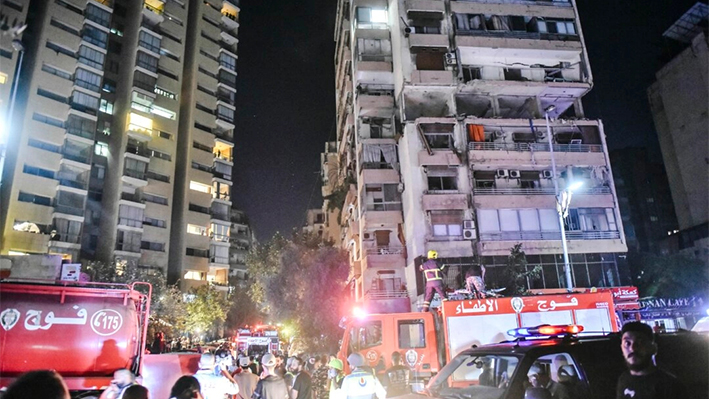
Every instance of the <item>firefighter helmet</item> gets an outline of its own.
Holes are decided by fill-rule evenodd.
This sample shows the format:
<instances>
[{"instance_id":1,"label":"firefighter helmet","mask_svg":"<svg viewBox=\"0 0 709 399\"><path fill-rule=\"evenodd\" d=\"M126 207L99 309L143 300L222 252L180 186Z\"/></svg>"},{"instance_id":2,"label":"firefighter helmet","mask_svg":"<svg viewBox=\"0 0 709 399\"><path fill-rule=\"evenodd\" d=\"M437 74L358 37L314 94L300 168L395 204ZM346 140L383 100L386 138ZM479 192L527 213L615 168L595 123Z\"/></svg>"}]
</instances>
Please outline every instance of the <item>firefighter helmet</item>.
<instances>
[{"instance_id":1,"label":"firefighter helmet","mask_svg":"<svg viewBox=\"0 0 709 399\"><path fill-rule=\"evenodd\" d=\"M438 258L438 254L437 251L433 250L429 250L427 255L428 259L436 259Z\"/></svg>"}]
</instances>

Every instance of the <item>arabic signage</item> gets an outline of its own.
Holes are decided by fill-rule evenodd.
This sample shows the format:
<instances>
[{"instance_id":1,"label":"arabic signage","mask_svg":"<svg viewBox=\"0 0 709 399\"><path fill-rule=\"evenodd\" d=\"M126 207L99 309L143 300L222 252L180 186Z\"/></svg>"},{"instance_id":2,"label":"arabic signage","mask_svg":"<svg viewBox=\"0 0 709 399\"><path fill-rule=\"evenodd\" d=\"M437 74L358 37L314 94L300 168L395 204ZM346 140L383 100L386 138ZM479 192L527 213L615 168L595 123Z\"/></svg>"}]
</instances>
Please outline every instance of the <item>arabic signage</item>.
<instances>
[{"instance_id":1,"label":"arabic signage","mask_svg":"<svg viewBox=\"0 0 709 399\"><path fill-rule=\"evenodd\" d=\"M22 313L17 308L7 308L0 312L0 325L6 331L12 330L16 325L20 325L27 331L48 330L57 325L73 325L82 326L87 324L88 316L88 312L86 308L74 305L71 312L76 314L66 312L62 312L63 316L59 317L52 311L33 309L26 310L23 324L18 323L22 317ZM120 330L123 325L123 316L115 310L111 309L101 309L94 312L90 319L89 325L96 334L102 336L109 336L114 334Z\"/></svg>"},{"instance_id":2,"label":"arabic signage","mask_svg":"<svg viewBox=\"0 0 709 399\"><path fill-rule=\"evenodd\" d=\"M611 288L612 295L615 301L634 301L639 299L638 288L630 286L626 286L624 287L615 287Z\"/></svg>"},{"instance_id":3,"label":"arabic signage","mask_svg":"<svg viewBox=\"0 0 709 399\"><path fill-rule=\"evenodd\" d=\"M62 267L60 280L65 281L79 281L80 277L81 264L63 264Z\"/></svg>"},{"instance_id":4,"label":"arabic signage","mask_svg":"<svg viewBox=\"0 0 709 399\"><path fill-rule=\"evenodd\" d=\"M608 308L612 306L612 298L609 292L587 293L560 295L552 295L498 298L490 299L455 301L448 301L443 303L444 309L444 314L448 317L472 315L522 313L537 312L547 312L559 310L566 310L589 309Z\"/></svg>"},{"instance_id":5,"label":"arabic signage","mask_svg":"<svg viewBox=\"0 0 709 399\"><path fill-rule=\"evenodd\" d=\"M703 304L703 300L698 297L688 297L684 298L644 298L639 300L640 306L643 309L666 309L670 308L674 309L685 308L692 308L701 307Z\"/></svg>"}]
</instances>

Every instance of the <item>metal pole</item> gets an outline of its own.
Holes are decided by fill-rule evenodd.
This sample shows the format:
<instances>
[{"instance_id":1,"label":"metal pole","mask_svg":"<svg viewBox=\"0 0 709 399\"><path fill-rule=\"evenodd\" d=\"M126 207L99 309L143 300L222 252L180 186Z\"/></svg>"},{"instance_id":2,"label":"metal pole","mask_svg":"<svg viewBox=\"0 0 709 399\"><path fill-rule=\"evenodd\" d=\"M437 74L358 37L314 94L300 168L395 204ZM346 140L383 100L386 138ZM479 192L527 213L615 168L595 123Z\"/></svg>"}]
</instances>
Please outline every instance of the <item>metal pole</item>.
<instances>
[{"instance_id":1,"label":"metal pole","mask_svg":"<svg viewBox=\"0 0 709 399\"><path fill-rule=\"evenodd\" d=\"M571 292L573 289L573 280L570 265L568 250L566 239L565 228L563 214L563 209L561 209L560 193L558 183L554 153L548 111L545 110L545 116L547 135L550 153L552 168L553 180L557 204L557 212L559 216L559 224L561 236L564 264L564 271L567 291Z\"/></svg>"},{"instance_id":2,"label":"metal pole","mask_svg":"<svg viewBox=\"0 0 709 399\"><path fill-rule=\"evenodd\" d=\"M2 185L2 178L4 171L4 166L6 155L7 144L11 131L16 95L19 82L19 78L22 66L24 53L24 49L19 51L19 57L18 64L13 81L13 86L8 113L7 122L5 128L5 134L1 137L0 146L0 185Z\"/></svg>"}]
</instances>

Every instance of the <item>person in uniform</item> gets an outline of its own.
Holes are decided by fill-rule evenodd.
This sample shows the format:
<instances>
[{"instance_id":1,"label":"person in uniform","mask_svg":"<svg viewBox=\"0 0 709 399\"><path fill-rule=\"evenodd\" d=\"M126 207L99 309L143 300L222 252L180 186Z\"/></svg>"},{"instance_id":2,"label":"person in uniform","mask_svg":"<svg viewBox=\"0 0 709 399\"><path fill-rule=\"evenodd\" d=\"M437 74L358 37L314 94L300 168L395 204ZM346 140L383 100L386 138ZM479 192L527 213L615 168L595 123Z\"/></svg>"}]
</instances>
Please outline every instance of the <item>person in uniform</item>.
<instances>
[{"instance_id":1,"label":"person in uniform","mask_svg":"<svg viewBox=\"0 0 709 399\"><path fill-rule=\"evenodd\" d=\"M442 301L447 300L443 288L443 284L442 271L445 266L439 267L437 262L438 254L436 250L429 250L427 256L427 260L420 266L420 270L424 273L425 281L425 296L422 311L426 312L429 310L431 302L435 294L438 293Z\"/></svg>"},{"instance_id":2,"label":"person in uniform","mask_svg":"<svg viewBox=\"0 0 709 399\"><path fill-rule=\"evenodd\" d=\"M364 357L359 353L352 353L347 359L349 364L353 371L343 379L341 388L335 391L337 396L333 397L331 394L331 399L375 399L386 399L386 391L377 378L371 373L363 369L365 362Z\"/></svg>"}]
</instances>

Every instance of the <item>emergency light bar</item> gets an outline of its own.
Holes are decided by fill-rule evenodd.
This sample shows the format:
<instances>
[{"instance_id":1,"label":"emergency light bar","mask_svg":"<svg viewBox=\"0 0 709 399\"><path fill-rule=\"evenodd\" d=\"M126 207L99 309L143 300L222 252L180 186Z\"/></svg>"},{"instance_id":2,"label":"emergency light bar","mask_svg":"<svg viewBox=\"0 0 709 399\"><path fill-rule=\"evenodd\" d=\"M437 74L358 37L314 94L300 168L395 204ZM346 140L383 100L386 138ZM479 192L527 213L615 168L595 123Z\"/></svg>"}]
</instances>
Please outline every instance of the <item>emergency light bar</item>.
<instances>
[{"instance_id":1,"label":"emergency light bar","mask_svg":"<svg viewBox=\"0 0 709 399\"><path fill-rule=\"evenodd\" d=\"M542 325L534 327L520 328L508 330L507 334L513 337L519 338L520 337L532 337L555 336L565 334L577 334L583 331L584 327L580 325Z\"/></svg>"}]
</instances>

